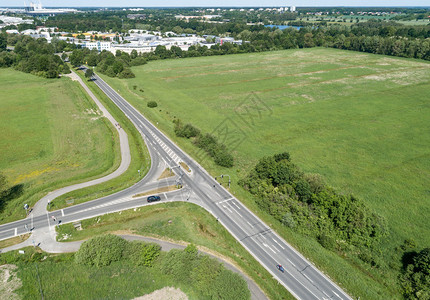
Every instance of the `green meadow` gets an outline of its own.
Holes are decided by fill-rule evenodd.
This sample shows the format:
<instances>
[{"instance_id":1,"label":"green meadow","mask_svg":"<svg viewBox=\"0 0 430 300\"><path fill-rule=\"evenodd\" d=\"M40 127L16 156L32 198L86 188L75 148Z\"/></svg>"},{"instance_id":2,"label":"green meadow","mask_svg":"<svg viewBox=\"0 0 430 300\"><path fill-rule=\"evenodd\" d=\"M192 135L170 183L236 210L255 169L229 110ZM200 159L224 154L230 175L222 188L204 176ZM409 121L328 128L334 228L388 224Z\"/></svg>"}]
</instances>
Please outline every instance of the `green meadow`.
<instances>
[{"instance_id":1,"label":"green meadow","mask_svg":"<svg viewBox=\"0 0 430 300\"><path fill-rule=\"evenodd\" d=\"M422 61L331 49L313 48L306 49L186 59L151 61L146 65L132 68L137 78L124 80L103 77L135 106L214 175L230 174L233 182L232 190L242 201L278 230L285 238L308 256L353 295L376 300L383 295L398 298L397 273L401 263L396 249L408 238L415 239L418 250L430 244L429 223L430 169L430 63ZM330 185L345 193L351 193L363 199L371 209L386 218L391 234L381 247L381 255L390 269L382 270L362 266L357 262L328 253L316 242L312 242L282 227L273 219L258 210L250 195L237 185L237 180L244 177L259 158L283 151L289 151L294 161L306 172L322 174ZM172 121L179 118L184 123L191 123L203 131L212 133L227 145L235 159L235 167L228 169L218 167L187 139L174 137ZM149 108L145 105L152 99L158 103L158 108Z\"/></svg>"},{"instance_id":2,"label":"green meadow","mask_svg":"<svg viewBox=\"0 0 430 300\"><path fill-rule=\"evenodd\" d=\"M48 192L60 187L72 184L85 179L98 177L111 172L119 166L120 159L116 133L112 125L101 115L96 106L79 85L67 78L56 80L50 80L44 79L10 69L0 69L0 117L0 171L7 177L8 185L15 192L10 196L3 197L0 207L0 222L4 223L25 217L24 203L33 205Z\"/></svg>"}]
</instances>

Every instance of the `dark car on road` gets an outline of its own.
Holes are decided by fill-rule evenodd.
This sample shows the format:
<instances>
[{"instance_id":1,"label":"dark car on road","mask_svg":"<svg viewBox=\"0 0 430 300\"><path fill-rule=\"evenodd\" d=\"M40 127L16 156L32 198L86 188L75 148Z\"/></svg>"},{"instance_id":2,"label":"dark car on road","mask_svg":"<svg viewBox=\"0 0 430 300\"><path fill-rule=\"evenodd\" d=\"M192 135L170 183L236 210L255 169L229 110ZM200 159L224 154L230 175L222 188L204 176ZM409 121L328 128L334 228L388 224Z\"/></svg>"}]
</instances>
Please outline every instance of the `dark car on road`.
<instances>
[{"instance_id":1,"label":"dark car on road","mask_svg":"<svg viewBox=\"0 0 430 300\"><path fill-rule=\"evenodd\" d=\"M150 196L147 198L147 202L152 202L159 201L162 199L158 196Z\"/></svg>"}]
</instances>

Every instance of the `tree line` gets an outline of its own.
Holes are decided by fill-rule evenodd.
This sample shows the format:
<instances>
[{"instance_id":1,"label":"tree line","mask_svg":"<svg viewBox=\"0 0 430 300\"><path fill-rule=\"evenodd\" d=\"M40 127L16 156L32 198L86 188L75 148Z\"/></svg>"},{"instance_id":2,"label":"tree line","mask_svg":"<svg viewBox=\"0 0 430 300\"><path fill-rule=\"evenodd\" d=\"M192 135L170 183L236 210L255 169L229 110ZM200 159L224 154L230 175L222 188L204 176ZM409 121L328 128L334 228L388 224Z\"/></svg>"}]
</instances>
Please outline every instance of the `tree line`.
<instances>
[{"instance_id":1,"label":"tree line","mask_svg":"<svg viewBox=\"0 0 430 300\"><path fill-rule=\"evenodd\" d=\"M308 27L297 30L293 28L288 28L284 30L266 28L256 31L244 30L237 34L236 38L244 40L242 45L227 43L220 45L216 44L211 46L201 45L193 45L188 48L187 52L176 46L172 46L169 50L164 46L157 46L154 52L144 53L141 55L148 60L205 56L258 52L289 49L320 47L326 47L363 52L386 55L430 60L430 40L426 37L430 35L430 28L425 30L421 28L410 29L390 27L382 27L375 30L370 28L368 32L363 28L357 29L340 26L333 26L329 27L315 28Z\"/></svg>"},{"instance_id":2,"label":"tree line","mask_svg":"<svg viewBox=\"0 0 430 300\"><path fill-rule=\"evenodd\" d=\"M291 160L289 153L285 152L261 158L247 176L239 181L239 185L253 195L258 206L264 211L270 214L283 225L298 233L312 238L319 242L321 246L353 261L359 268L368 267L379 270L382 274L388 269L393 269L398 275L399 283L403 290L403 294L406 299L429 299L430 293L430 248L416 250L416 242L412 239L406 239L402 245L396 247L396 254L389 259L382 257L387 254L382 252L384 240L390 237L390 231L384 218L370 210L362 200L352 195L342 193L327 185L321 175L305 173ZM396 259L402 265L398 267Z\"/></svg>"},{"instance_id":3,"label":"tree line","mask_svg":"<svg viewBox=\"0 0 430 300\"><path fill-rule=\"evenodd\" d=\"M97 71L110 77L127 78L134 78L135 74L131 71L130 67L146 64L147 60L134 49L130 54L117 50L115 55L110 52L105 50L101 52L95 50L90 50L86 48L82 49L77 49L72 52L69 57L71 64L75 67L85 64L91 67L96 67Z\"/></svg>"},{"instance_id":4,"label":"tree line","mask_svg":"<svg viewBox=\"0 0 430 300\"><path fill-rule=\"evenodd\" d=\"M36 40L28 36L14 36L9 39L3 35L0 38L0 67L13 67L17 70L47 78L58 78L60 73L70 73L70 70L67 64L57 55L54 54L59 46L59 43L49 43L44 39L40 39ZM13 51L6 51L5 42L15 46Z\"/></svg>"},{"instance_id":5,"label":"tree line","mask_svg":"<svg viewBox=\"0 0 430 300\"><path fill-rule=\"evenodd\" d=\"M183 137L188 139L192 138L193 144L202 149L211 157L213 158L215 163L220 166L228 168L232 167L234 164L234 159L231 153L229 153L227 148L225 144L219 142L217 138L211 134L208 133L204 134L197 128L191 124L183 124L180 119L175 119L174 122L175 126L174 131L177 137Z\"/></svg>"}]
</instances>

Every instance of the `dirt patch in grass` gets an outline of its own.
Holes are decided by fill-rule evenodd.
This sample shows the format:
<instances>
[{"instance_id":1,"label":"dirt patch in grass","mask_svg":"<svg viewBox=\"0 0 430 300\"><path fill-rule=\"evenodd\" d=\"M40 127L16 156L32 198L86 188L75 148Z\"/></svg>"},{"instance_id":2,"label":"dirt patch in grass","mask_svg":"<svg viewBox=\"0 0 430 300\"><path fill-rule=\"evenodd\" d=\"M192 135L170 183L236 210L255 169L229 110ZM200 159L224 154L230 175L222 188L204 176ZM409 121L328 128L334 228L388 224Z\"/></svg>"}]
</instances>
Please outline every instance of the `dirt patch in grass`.
<instances>
[{"instance_id":1,"label":"dirt patch in grass","mask_svg":"<svg viewBox=\"0 0 430 300\"><path fill-rule=\"evenodd\" d=\"M171 170L170 168L166 168L161 174L158 178L157 180L165 179L166 178L173 177L175 175Z\"/></svg>"},{"instance_id":2,"label":"dirt patch in grass","mask_svg":"<svg viewBox=\"0 0 430 300\"><path fill-rule=\"evenodd\" d=\"M0 241L0 249L15 245L20 243L23 242L29 238L30 234L26 234L22 235L8 239Z\"/></svg>"},{"instance_id":3,"label":"dirt patch in grass","mask_svg":"<svg viewBox=\"0 0 430 300\"><path fill-rule=\"evenodd\" d=\"M16 272L17 266L9 264L0 266L0 299L7 299L11 300L20 299L18 295L13 292L22 286L21 280L16 276Z\"/></svg>"},{"instance_id":4,"label":"dirt patch in grass","mask_svg":"<svg viewBox=\"0 0 430 300\"><path fill-rule=\"evenodd\" d=\"M146 295L139 297L133 299L135 300L156 300L160 299L171 300L188 300L188 296L179 289L177 288L169 287L165 287L165 288L158 290L155 291L147 295Z\"/></svg>"},{"instance_id":5,"label":"dirt patch in grass","mask_svg":"<svg viewBox=\"0 0 430 300\"><path fill-rule=\"evenodd\" d=\"M163 187L146 192L133 195L133 198L145 196L155 194L164 193L162 192L167 192L179 189L174 185L170 185L172 186Z\"/></svg>"}]
</instances>

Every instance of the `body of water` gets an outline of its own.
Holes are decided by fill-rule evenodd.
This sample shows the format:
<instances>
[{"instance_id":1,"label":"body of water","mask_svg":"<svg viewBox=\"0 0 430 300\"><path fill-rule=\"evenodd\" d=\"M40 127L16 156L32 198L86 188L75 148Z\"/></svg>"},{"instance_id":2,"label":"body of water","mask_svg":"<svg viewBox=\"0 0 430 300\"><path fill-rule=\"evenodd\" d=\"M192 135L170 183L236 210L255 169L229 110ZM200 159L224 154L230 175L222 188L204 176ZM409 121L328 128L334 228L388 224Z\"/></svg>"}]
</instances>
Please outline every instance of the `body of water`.
<instances>
[{"instance_id":1,"label":"body of water","mask_svg":"<svg viewBox=\"0 0 430 300\"><path fill-rule=\"evenodd\" d=\"M265 27L275 28L273 27L275 27L281 30L283 30L287 28L294 28L298 30L301 28L302 28L302 26L298 26L282 25L265 25Z\"/></svg>"}]
</instances>

